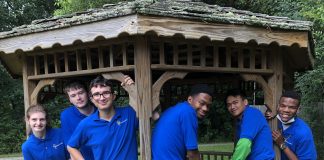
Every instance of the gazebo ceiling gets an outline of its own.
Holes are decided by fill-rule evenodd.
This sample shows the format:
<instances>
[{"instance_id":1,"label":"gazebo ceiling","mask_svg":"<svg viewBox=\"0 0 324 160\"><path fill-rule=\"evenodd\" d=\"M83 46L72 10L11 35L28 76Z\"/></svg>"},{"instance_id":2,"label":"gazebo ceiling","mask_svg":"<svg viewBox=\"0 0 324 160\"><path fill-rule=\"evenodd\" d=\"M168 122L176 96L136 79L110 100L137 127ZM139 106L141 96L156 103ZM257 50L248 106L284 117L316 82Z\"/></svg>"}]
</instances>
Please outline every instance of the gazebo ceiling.
<instances>
[{"instance_id":1,"label":"gazebo ceiling","mask_svg":"<svg viewBox=\"0 0 324 160\"><path fill-rule=\"evenodd\" d=\"M161 37L171 37L176 35L180 35L186 39L198 39L206 38L212 41L223 41L230 39L236 43L248 43L252 41L260 45L268 45L275 43L281 46L288 47L301 48L298 55L302 55L303 60L305 56L309 60L305 67L312 65L313 58L312 53L312 40L311 31L312 23L307 21L298 21L289 19L285 17L279 17L239 10L227 7L222 7L215 5L210 5L199 2L177 1L166 0L154 2L139 0L140 1L119 3L115 5L106 5L100 8L58 17L33 21L30 25L24 25L7 32L0 33L0 57L9 71L15 74L21 75L21 57L18 53L31 52L41 49L48 49L58 46L68 46L78 43L86 43L104 39L112 39L126 34L130 36L150 34L153 33Z\"/></svg>"}]
</instances>

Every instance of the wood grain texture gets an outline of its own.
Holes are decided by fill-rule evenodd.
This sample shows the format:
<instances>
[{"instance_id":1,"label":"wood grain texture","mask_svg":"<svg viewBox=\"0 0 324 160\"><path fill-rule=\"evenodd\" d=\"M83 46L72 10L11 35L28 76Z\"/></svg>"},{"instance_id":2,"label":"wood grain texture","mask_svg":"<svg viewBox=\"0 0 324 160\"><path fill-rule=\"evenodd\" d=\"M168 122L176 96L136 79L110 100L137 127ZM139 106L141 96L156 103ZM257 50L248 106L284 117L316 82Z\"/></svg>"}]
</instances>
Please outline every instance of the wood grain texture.
<instances>
[{"instance_id":1,"label":"wood grain texture","mask_svg":"<svg viewBox=\"0 0 324 160\"><path fill-rule=\"evenodd\" d=\"M273 92L272 106L270 106L273 112L276 114L276 109L281 95L283 90L283 63L282 50L278 47L273 47L273 49L271 52L271 59L272 57L271 63L274 63L270 65L275 72L268 80L268 83L271 88L272 88ZM272 130L274 130L278 129L278 126L277 119L272 119L270 122L270 126ZM276 146L275 145L276 158L274 159L279 160L280 160L280 149ZM266 99L266 103L268 103L267 101Z\"/></svg>"},{"instance_id":2,"label":"wood grain texture","mask_svg":"<svg viewBox=\"0 0 324 160\"><path fill-rule=\"evenodd\" d=\"M52 85L54 84L56 80L54 79L43 79L45 80L40 80L37 84L37 85L33 91L32 90L31 96L31 100L30 104L33 105L38 103L37 99L38 99L39 92L40 92L42 88L48 85Z\"/></svg>"},{"instance_id":3,"label":"wood grain texture","mask_svg":"<svg viewBox=\"0 0 324 160\"><path fill-rule=\"evenodd\" d=\"M161 89L165 82L166 82L171 79L182 79L189 73L187 72L182 72L172 71L168 71L164 73L163 73L155 83L154 82L153 89L153 95L152 102L153 100L152 111L154 111L160 104L160 93Z\"/></svg>"},{"instance_id":4,"label":"wood grain texture","mask_svg":"<svg viewBox=\"0 0 324 160\"><path fill-rule=\"evenodd\" d=\"M227 38L232 38L235 42L246 43L251 40L255 40L259 44L269 44L276 41L279 45L290 46L295 43L302 47L308 47L308 31L269 30L265 28L242 25L223 24L202 22L176 18L137 15L135 14L116 18L112 18L107 20L54 30L29 34L11 38L1 39L0 52L9 53L14 53L19 50L25 51L31 51L38 47L43 49L50 48L55 44L59 44L62 46L72 45L75 41L80 40L83 42L90 42L95 40L95 38L100 36L108 39L117 37L122 33L127 33L130 35L140 35L153 30L158 36L172 36L176 34L182 34L187 39L199 39L204 36L213 41L223 41Z\"/></svg>"},{"instance_id":5,"label":"wood grain texture","mask_svg":"<svg viewBox=\"0 0 324 160\"><path fill-rule=\"evenodd\" d=\"M66 78L80 76L96 75L97 74L113 72L122 71L129 71L134 69L134 65L129 65L127 66L110 67L88 70L74 71L57 73L53 73L45 75L28 76L27 80L36 80L52 78Z\"/></svg>"},{"instance_id":6,"label":"wood grain texture","mask_svg":"<svg viewBox=\"0 0 324 160\"><path fill-rule=\"evenodd\" d=\"M137 34L136 28L137 30L137 15L130 15L116 18L112 18L104 21L99 21L95 23L91 23L58 29L49 31L41 32L15 37L5 39L1 39L0 52L9 53L13 53L20 49L24 51L24 52L33 50L37 47L43 49L52 48L54 44L59 44L63 46L73 45L75 41L79 40L83 42L91 42L95 40L95 38L101 36L107 39L118 37L118 35L125 32L131 35Z\"/></svg>"},{"instance_id":7,"label":"wood grain texture","mask_svg":"<svg viewBox=\"0 0 324 160\"><path fill-rule=\"evenodd\" d=\"M146 37L139 36L136 40L135 47L135 83L137 87L137 91L138 95L137 103L138 109L139 124L140 150L141 160L151 160L151 129L150 118L152 115L152 83L151 66L149 48L148 41Z\"/></svg>"},{"instance_id":8,"label":"wood grain texture","mask_svg":"<svg viewBox=\"0 0 324 160\"><path fill-rule=\"evenodd\" d=\"M160 36L172 36L176 34L181 34L187 39L199 39L204 36L208 37L211 41L223 41L227 38L231 38L235 40L233 42L246 43L251 40L255 40L259 44L269 44L276 41L279 45L290 46L295 43L302 47L308 47L308 33L304 31L273 30L269 30L266 28L248 26L244 25L240 25L224 24L195 21L190 20L173 18L165 17L146 16L138 15L138 33L143 34L149 31L154 31Z\"/></svg>"}]
</instances>

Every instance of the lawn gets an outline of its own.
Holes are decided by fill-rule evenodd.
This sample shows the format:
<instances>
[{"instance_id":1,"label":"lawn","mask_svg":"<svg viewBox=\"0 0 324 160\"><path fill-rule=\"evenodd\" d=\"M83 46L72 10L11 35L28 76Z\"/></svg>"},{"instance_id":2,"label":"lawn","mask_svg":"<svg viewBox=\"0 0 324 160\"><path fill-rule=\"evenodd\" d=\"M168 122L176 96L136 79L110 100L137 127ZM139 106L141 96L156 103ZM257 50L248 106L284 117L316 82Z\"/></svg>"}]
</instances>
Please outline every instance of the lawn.
<instances>
[{"instance_id":1,"label":"lawn","mask_svg":"<svg viewBox=\"0 0 324 160\"><path fill-rule=\"evenodd\" d=\"M22 155L22 153L12 153L10 154L6 154L0 155L0 158L4 158L13 157L21 157Z\"/></svg>"},{"instance_id":2,"label":"lawn","mask_svg":"<svg viewBox=\"0 0 324 160\"><path fill-rule=\"evenodd\" d=\"M199 144L199 150L202 151L210 151L227 152L232 152L234 147L233 143L216 143L214 144ZM21 157L21 153L12 153L14 154L10 154L0 155L0 158L13 157Z\"/></svg>"},{"instance_id":3,"label":"lawn","mask_svg":"<svg viewBox=\"0 0 324 160\"><path fill-rule=\"evenodd\" d=\"M226 152L232 152L234 147L234 144L229 142L230 143L223 143L207 144L199 144L199 150L202 151L211 151Z\"/></svg>"}]
</instances>

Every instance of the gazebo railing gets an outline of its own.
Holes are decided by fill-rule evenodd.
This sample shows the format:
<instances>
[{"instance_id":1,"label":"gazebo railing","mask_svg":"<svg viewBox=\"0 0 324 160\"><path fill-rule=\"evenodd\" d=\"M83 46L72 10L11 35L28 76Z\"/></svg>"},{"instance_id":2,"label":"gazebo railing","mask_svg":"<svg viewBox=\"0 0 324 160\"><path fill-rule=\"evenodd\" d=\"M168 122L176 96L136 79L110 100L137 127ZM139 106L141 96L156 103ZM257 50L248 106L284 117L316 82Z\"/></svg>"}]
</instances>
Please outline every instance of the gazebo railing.
<instances>
[{"instance_id":1,"label":"gazebo railing","mask_svg":"<svg viewBox=\"0 0 324 160\"><path fill-rule=\"evenodd\" d=\"M201 160L230 160L232 156L232 152L225 152L209 151L198 151L200 152Z\"/></svg>"}]
</instances>

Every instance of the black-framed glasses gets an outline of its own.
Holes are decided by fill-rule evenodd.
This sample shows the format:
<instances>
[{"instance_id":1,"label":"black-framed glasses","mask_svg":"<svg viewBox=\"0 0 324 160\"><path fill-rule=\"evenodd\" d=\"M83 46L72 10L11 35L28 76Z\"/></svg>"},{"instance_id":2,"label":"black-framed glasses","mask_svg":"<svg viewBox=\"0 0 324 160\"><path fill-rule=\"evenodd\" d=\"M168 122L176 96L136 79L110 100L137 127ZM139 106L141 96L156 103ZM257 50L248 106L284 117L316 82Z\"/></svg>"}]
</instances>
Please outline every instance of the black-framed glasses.
<instances>
[{"instance_id":1,"label":"black-framed glasses","mask_svg":"<svg viewBox=\"0 0 324 160\"><path fill-rule=\"evenodd\" d=\"M102 93L97 92L91 95L94 99L100 99L101 95L103 98L107 98L111 96L112 92L110 91L106 91Z\"/></svg>"}]
</instances>

